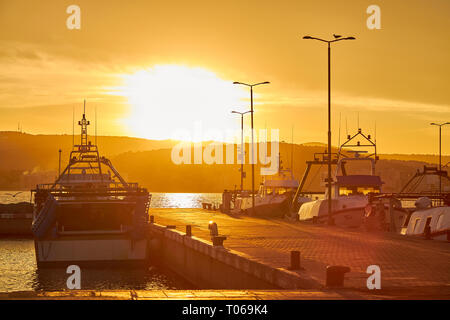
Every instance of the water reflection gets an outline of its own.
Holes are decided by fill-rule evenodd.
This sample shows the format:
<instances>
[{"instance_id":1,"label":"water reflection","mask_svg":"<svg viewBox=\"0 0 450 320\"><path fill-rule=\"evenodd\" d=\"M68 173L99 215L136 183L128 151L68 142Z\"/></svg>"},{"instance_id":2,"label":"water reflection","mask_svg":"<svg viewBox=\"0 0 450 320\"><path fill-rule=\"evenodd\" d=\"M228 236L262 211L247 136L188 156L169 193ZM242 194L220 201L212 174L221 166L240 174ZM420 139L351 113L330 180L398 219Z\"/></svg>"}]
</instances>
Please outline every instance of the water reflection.
<instances>
[{"instance_id":1,"label":"water reflection","mask_svg":"<svg viewBox=\"0 0 450 320\"><path fill-rule=\"evenodd\" d=\"M121 269L99 268L81 268L81 289L88 290L141 290L164 289L179 289L186 288L187 284L178 279L175 279L173 275L168 275L162 270L153 267L146 270L142 269ZM66 269L60 268L53 268L51 269L37 269L35 273L35 281L33 284L33 290L44 290L48 291L55 290L63 290L67 289L66 283L67 279L70 275L66 273Z\"/></svg>"},{"instance_id":2,"label":"water reflection","mask_svg":"<svg viewBox=\"0 0 450 320\"><path fill-rule=\"evenodd\" d=\"M49 291L62 290L67 289L66 282L70 274L66 274L66 268L38 269L36 265L34 250L34 242L30 239L1 239L0 244L0 292L7 291L45 290ZM170 272L160 268L152 267L148 269L88 268L81 268L81 289L123 290L166 289L187 289L193 286Z\"/></svg>"},{"instance_id":3,"label":"water reflection","mask_svg":"<svg viewBox=\"0 0 450 320\"><path fill-rule=\"evenodd\" d=\"M222 197L222 193L152 193L151 207L156 208L202 208L202 202L206 202L220 204Z\"/></svg>"},{"instance_id":4,"label":"water reflection","mask_svg":"<svg viewBox=\"0 0 450 320\"><path fill-rule=\"evenodd\" d=\"M66 273L66 269L37 269L34 250L34 241L30 239L0 239L0 291L53 290L62 290L67 289L66 284L67 279L70 275ZM83 289L106 289L187 289L193 287L173 274L165 270L154 268L148 270L136 269L88 269L82 268L81 285ZM151 207L190 208L201 208L201 202L219 203L221 199L221 193L152 193ZM6 191L0 191L0 203L7 203L26 202L30 201L30 192Z\"/></svg>"}]
</instances>

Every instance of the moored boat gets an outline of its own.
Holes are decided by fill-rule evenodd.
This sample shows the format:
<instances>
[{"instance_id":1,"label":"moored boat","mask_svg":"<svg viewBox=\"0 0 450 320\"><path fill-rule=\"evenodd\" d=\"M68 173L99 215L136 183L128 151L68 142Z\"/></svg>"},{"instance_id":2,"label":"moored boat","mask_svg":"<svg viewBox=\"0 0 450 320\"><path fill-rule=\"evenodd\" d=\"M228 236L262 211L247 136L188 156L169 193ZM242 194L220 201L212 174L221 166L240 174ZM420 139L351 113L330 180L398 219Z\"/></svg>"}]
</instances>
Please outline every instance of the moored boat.
<instances>
[{"instance_id":1,"label":"moored boat","mask_svg":"<svg viewBox=\"0 0 450 320\"><path fill-rule=\"evenodd\" d=\"M223 201L222 208L224 203L229 202L229 211L232 213L242 213L256 216L273 217L282 217L288 214L293 197L298 187L299 183L294 177L291 169L284 169L280 158L278 155L278 173L269 178L265 177L261 183L258 191L255 195L255 208L253 213L253 203L251 191L226 191L229 195L225 201ZM311 201L311 199L306 197L300 197L297 201L304 202Z\"/></svg>"},{"instance_id":2,"label":"moored boat","mask_svg":"<svg viewBox=\"0 0 450 320\"><path fill-rule=\"evenodd\" d=\"M79 124L81 128L81 143L73 146L67 166L54 183L38 185L34 191L35 204L32 230L35 240L35 250L38 267L75 264L96 266L106 264L139 266L148 263L148 243L145 230L148 222L148 210L151 197L146 189L142 188L136 183L130 183L125 181L107 158L100 156L97 146L88 141L87 128L89 122L83 112L83 117Z\"/></svg>"},{"instance_id":3,"label":"moored boat","mask_svg":"<svg viewBox=\"0 0 450 320\"><path fill-rule=\"evenodd\" d=\"M432 201L427 197L421 197L415 202L416 209L410 216L407 222L401 232L402 235L417 236L424 236L430 239L443 240L450 241L450 202L448 198L444 206L440 206L432 207Z\"/></svg>"},{"instance_id":4,"label":"moored boat","mask_svg":"<svg viewBox=\"0 0 450 320\"><path fill-rule=\"evenodd\" d=\"M332 218L335 225L346 227L359 227L363 222L366 207L368 203L368 193L380 193L383 182L379 176L375 174L375 165L378 158L376 154L376 145L371 139L370 135L365 136L360 129L353 137L348 136L348 140L343 144L340 147L336 162L336 170L331 188L332 212ZM320 223L328 221L329 217L328 212L328 194L325 192L325 199L320 199L305 203L299 208L298 212L299 220L304 221L312 221ZM370 172L363 174L350 174L347 167L349 163L370 163ZM369 147L374 149L373 153L367 154L367 150L353 150L359 147ZM345 155L344 151L347 153L353 153L353 157ZM358 140L356 144L351 144L353 140ZM343 148L353 148L349 151ZM363 139L362 143L357 139Z\"/></svg>"}]
</instances>

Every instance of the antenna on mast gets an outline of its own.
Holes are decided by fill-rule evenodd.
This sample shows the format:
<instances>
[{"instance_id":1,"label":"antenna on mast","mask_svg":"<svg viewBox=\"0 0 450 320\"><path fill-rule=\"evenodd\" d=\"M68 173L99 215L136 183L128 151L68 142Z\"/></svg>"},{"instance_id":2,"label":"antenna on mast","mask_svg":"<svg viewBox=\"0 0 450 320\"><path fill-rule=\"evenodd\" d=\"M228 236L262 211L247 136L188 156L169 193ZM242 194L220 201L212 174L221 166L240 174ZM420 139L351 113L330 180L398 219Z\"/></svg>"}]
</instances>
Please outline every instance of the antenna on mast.
<instances>
[{"instance_id":1,"label":"antenna on mast","mask_svg":"<svg viewBox=\"0 0 450 320\"><path fill-rule=\"evenodd\" d=\"M293 175L294 166L293 163L294 155L293 157L294 151L293 135L294 133L294 125L292 125L291 136L291 174Z\"/></svg>"},{"instance_id":2,"label":"antenna on mast","mask_svg":"<svg viewBox=\"0 0 450 320\"><path fill-rule=\"evenodd\" d=\"M339 128L338 143L338 147L340 147L340 143L341 131L341 111L339 114Z\"/></svg>"},{"instance_id":3,"label":"antenna on mast","mask_svg":"<svg viewBox=\"0 0 450 320\"><path fill-rule=\"evenodd\" d=\"M73 127L72 134L73 140L72 138L73 142L73 145L75 145L74 137L75 125L75 119L74 121L75 115L75 107L73 104L73 112L72 127Z\"/></svg>"},{"instance_id":4,"label":"antenna on mast","mask_svg":"<svg viewBox=\"0 0 450 320\"><path fill-rule=\"evenodd\" d=\"M86 120L85 109L85 104L86 100L84 100L84 109L83 116L82 120L77 123L81 126L81 145L84 146L88 145L88 141L87 126L90 125L90 121Z\"/></svg>"},{"instance_id":5,"label":"antenna on mast","mask_svg":"<svg viewBox=\"0 0 450 320\"><path fill-rule=\"evenodd\" d=\"M97 106L95 106L95 145L97 145Z\"/></svg>"},{"instance_id":6,"label":"antenna on mast","mask_svg":"<svg viewBox=\"0 0 450 320\"><path fill-rule=\"evenodd\" d=\"M359 111L357 114L357 128L359 129L360 128L359 123Z\"/></svg>"},{"instance_id":7,"label":"antenna on mast","mask_svg":"<svg viewBox=\"0 0 450 320\"><path fill-rule=\"evenodd\" d=\"M345 118L346 122L346 136L348 136L348 126L347 117Z\"/></svg>"},{"instance_id":8,"label":"antenna on mast","mask_svg":"<svg viewBox=\"0 0 450 320\"><path fill-rule=\"evenodd\" d=\"M376 144L376 139L377 129L376 131L377 127L377 123L375 119L375 130L374 135L375 142Z\"/></svg>"}]
</instances>

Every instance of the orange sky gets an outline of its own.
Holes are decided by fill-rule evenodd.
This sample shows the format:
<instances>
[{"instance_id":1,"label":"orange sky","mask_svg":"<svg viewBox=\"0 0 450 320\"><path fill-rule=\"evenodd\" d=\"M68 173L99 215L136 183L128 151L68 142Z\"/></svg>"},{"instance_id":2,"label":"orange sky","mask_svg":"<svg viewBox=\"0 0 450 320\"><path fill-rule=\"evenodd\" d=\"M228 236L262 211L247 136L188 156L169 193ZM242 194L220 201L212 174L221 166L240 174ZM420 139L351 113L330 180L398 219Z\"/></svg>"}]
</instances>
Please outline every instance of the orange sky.
<instances>
[{"instance_id":1,"label":"orange sky","mask_svg":"<svg viewBox=\"0 0 450 320\"><path fill-rule=\"evenodd\" d=\"M327 77L326 46L300 37L307 34L328 38L334 33L356 36L357 40L337 43L333 48L332 61L333 145L338 143L339 114L341 117L341 133L356 131L358 117L363 130L373 134L376 120L378 149L383 153L437 153L438 129L428 123L450 121L449 59L450 0L428 0L350 1L319 0L271 1L138 1L90 0L52 1L0 0L0 130L15 130L19 121L26 133L71 133L72 110L75 105L78 115L84 98L88 99L88 112L93 120L93 108L98 108L98 134L139 136L149 138L170 138L173 130L194 128L194 121L201 121L206 128L239 128L239 119L229 113L232 109L246 110L248 105L246 91L232 86L232 81L255 82L270 80L270 85L256 88L255 123L257 128L279 128L281 139L291 141L291 129L294 125L294 141L298 143L315 141L326 142ZM81 30L67 30L66 25L66 7L75 3L81 7ZM381 30L369 30L366 26L366 7L375 3L381 7ZM450 125L443 128L443 154L450 154ZM144 71L145 76L139 78L139 92L135 91L136 73Z\"/></svg>"}]
</instances>

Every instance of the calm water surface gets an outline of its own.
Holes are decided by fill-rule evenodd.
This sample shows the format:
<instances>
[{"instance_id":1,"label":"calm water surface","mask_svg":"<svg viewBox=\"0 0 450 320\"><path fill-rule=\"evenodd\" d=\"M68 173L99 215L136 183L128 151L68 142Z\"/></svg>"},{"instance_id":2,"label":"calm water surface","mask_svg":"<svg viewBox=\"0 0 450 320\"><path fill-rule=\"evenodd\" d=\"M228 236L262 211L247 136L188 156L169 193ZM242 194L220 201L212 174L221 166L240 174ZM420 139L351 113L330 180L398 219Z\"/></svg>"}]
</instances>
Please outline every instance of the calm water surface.
<instances>
[{"instance_id":1,"label":"calm water surface","mask_svg":"<svg viewBox=\"0 0 450 320\"><path fill-rule=\"evenodd\" d=\"M150 206L154 208L202 208L201 202L217 203L221 203L222 195L221 193L165 193L151 192L152 198ZM0 191L0 203L28 202L32 200L30 192L10 191Z\"/></svg>"},{"instance_id":2,"label":"calm water surface","mask_svg":"<svg viewBox=\"0 0 450 320\"><path fill-rule=\"evenodd\" d=\"M9 291L38 290L62 290L67 289L66 282L68 275L65 269L37 269L34 250L34 243L32 239L26 239L0 238L0 292ZM137 290L152 289L185 289L192 288L192 285L187 283L169 271L153 267L147 270L121 269L81 269L81 289L99 289L108 290L133 289ZM202 202L220 203L222 194L216 193L152 193L151 207L194 208L200 208ZM11 203L31 200L30 192L23 192L16 195L17 191L0 191L0 203Z\"/></svg>"},{"instance_id":3,"label":"calm water surface","mask_svg":"<svg viewBox=\"0 0 450 320\"><path fill-rule=\"evenodd\" d=\"M34 247L34 242L30 239L0 239L0 292L9 291L38 290L62 290L67 289L66 285L67 277L69 276L64 268L52 269L37 269L35 260ZM124 289L144 290L153 289L188 289L190 285L170 272L152 267L148 270L134 269L91 269L81 268L81 289L89 289L117 290Z\"/></svg>"}]
</instances>

